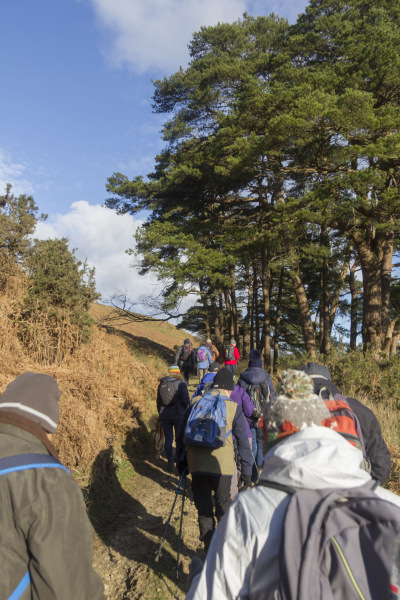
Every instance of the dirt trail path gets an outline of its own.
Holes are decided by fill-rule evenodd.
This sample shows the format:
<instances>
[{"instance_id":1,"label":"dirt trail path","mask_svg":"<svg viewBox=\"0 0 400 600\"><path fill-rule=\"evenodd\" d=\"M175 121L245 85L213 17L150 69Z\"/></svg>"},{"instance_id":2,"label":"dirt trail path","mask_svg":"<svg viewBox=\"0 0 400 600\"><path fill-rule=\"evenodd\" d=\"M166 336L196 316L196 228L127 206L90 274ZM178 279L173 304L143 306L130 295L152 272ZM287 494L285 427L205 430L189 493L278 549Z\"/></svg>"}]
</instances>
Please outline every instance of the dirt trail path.
<instances>
[{"instance_id":1,"label":"dirt trail path","mask_svg":"<svg viewBox=\"0 0 400 600\"><path fill-rule=\"evenodd\" d=\"M159 561L155 560L165 528L166 521L171 511L179 483L179 474L168 472L166 459L157 455L152 447L145 460L131 460L134 469L133 477L126 477L126 483L120 485L121 477L113 477L113 481L107 481L115 492L108 503L107 511L100 524L95 525L95 550L94 567L99 573L105 585L108 600L133 599L183 599L188 588L187 581L188 565L195 554L202 557L202 548L198 540L197 512L192 501L190 476L187 481L180 553L179 578L175 578L182 502L182 496L178 495ZM88 495L89 503L97 500L95 487ZM189 389L190 394L194 392L195 386L191 385Z\"/></svg>"}]
</instances>

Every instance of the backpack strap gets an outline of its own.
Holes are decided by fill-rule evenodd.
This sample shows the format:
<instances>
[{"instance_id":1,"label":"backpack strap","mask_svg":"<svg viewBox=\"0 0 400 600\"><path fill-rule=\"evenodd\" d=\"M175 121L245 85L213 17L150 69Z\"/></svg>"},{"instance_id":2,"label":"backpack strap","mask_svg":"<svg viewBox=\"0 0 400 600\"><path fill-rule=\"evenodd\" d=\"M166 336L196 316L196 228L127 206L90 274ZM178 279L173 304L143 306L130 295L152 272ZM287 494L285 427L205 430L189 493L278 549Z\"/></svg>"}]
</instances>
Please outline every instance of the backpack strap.
<instances>
[{"instance_id":1,"label":"backpack strap","mask_svg":"<svg viewBox=\"0 0 400 600\"><path fill-rule=\"evenodd\" d=\"M30 453L32 454L23 454L10 456L0 459L0 476L13 472L38 468L60 468L70 473L70 471L56 458L50 455Z\"/></svg>"},{"instance_id":2,"label":"backpack strap","mask_svg":"<svg viewBox=\"0 0 400 600\"><path fill-rule=\"evenodd\" d=\"M293 495L299 490L293 487L283 484L276 482L271 481L264 479L259 479L257 486L260 486L267 487L281 491L291 495Z\"/></svg>"},{"instance_id":3,"label":"backpack strap","mask_svg":"<svg viewBox=\"0 0 400 600\"><path fill-rule=\"evenodd\" d=\"M23 594L27 588L30 582L30 577L29 570L12 593L8 598L7 600L18 600Z\"/></svg>"}]
</instances>

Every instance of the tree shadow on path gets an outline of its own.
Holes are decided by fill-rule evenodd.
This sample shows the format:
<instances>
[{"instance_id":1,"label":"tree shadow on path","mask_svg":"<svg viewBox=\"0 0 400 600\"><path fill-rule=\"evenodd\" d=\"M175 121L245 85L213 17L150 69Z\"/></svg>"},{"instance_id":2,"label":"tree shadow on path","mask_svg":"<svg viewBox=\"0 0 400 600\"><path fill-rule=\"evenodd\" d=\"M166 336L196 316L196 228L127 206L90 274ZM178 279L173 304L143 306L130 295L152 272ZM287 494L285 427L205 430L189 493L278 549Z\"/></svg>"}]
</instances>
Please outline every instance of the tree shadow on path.
<instances>
[{"instance_id":1,"label":"tree shadow on path","mask_svg":"<svg viewBox=\"0 0 400 600\"><path fill-rule=\"evenodd\" d=\"M183 593L187 590L186 576L180 570L178 580L176 576L176 556L179 540L179 530L182 502L182 494L176 494L179 482L178 476L168 473L164 469L167 462L156 455L154 447L146 451L146 461L140 456L144 449L140 442L143 437L150 437L144 423L136 418L140 428L139 440L132 438L131 433L127 437L124 450L134 468L133 480L124 485L129 492L122 487L117 472L120 467L112 447L99 453L93 465L90 485L84 492L90 518L99 537L108 548L110 562L120 562L121 556L133 563L127 564L126 585L128 589L137 585L138 567L146 567L146 578L150 577L152 572L157 573L171 591L176 585ZM170 514L175 498L176 502L158 563L156 559L167 520ZM193 548L188 547L182 536L180 544L180 556L188 561L193 555ZM186 489L188 493L190 486L187 481ZM141 450L138 453L138 443Z\"/></svg>"}]
</instances>

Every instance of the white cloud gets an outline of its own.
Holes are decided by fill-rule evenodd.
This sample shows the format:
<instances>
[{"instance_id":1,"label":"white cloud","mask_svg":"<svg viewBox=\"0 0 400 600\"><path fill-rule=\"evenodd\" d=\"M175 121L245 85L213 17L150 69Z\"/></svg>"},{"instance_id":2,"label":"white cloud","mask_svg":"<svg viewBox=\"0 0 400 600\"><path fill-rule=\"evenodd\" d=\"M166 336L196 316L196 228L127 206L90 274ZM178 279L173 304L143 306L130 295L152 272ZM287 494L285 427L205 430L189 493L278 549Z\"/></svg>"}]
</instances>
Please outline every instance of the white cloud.
<instances>
[{"instance_id":1,"label":"white cloud","mask_svg":"<svg viewBox=\"0 0 400 600\"><path fill-rule=\"evenodd\" d=\"M128 215L118 215L115 211L99 205L91 205L85 201L79 201L72 204L68 213L55 215L48 221L38 223L34 237L41 239L50 239L66 237L70 240L70 249L76 248L76 256L82 261L86 259L90 267L95 267L96 290L101 294L103 301L107 300L114 294L118 292L126 293L127 297L132 300L137 300L141 295L149 293L158 293L160 286L154 277L148 276L143 277L139 275L137 270L131 267L132 257L126 254L124 250L134 247L135 241L133 235L136 230L143 222Z\"/></svg>"},{"instance_id":2,"label":"white cloud","mask_svg":"<svg viewBox=\"0 0 400 600\"><path fill-rule=\"evenodd\" d=\"M130 66L138 75L153 70L160 70L168 73L177 71L180 66L186 67L189 57L187 46L195 32L199 31L202 26L213 26L220 22L231 23L243 17L244 11L254 16L274 14L286 18L293 24L308 3L306 0L225 0L126 0L90 0L99 22L108 34L107 42L104 46L104 55L113 67Z\"/></svg>"},{"instance_id":3,"label":"white cloud","mask_svg":"<svg viewBox=\"0 0 400 600\"><path fill-rule=\"evenodd\" d=\"M33 184L26 179L24 174L27 169L27 165L20 161L15 161L10 153L1 149L0 150L0 194L4 193L7 184L10 183L13 187L12 192L17 196L24 194L32 194L33 190Z\"/></svg>"},{"instance_id":4,"label":"white cloud","mask_svg":"<svg viewBox=\"0 0 400 600\"><path fill-rule=\"evenodd\" d=\"M219 22L233 22L242 16L247 4L245 0L173 0L104 0L90 0L100 23L112 36L112 45L105 48L105 55L113 66L129 65L136 73L141 74L152 69L167 71L176 71L180 65L185 66L189 59L187 45L193 33L200 30L201 26L215 25Z\"/></svg>"}]
</instances>

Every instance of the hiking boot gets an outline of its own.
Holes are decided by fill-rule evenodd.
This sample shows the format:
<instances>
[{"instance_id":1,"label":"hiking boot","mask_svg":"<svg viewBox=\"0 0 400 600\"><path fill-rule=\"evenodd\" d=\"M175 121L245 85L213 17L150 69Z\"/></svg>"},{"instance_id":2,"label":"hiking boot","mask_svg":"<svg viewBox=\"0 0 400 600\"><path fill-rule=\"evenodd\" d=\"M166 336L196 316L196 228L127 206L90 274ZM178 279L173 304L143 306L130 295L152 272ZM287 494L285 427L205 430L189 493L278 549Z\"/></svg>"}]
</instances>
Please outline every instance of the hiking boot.
<instances>
[{"instance_id":1,"label":"hiking boot","mask_svg":"<svg viewBox=\"0 0 400 600\"><path fill-rule=\"evenodd\" d=\"M174 472L175 468L175 466L173 461L169 462L168 463L168 471L172 473Z\"/></svg>"}]
</instances>

